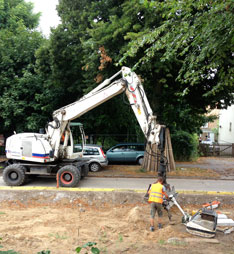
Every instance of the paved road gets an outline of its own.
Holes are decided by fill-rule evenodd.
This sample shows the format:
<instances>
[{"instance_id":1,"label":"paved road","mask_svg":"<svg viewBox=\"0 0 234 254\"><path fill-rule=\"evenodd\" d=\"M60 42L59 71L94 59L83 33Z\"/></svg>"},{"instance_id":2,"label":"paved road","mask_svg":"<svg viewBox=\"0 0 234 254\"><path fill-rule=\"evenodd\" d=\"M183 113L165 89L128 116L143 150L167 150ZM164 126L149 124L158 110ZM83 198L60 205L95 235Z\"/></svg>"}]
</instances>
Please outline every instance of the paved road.
<instances>
[{"instance_id":1,"label":"paved road","mask_svg":"<svg viewBox=\"0 0 234 254\"><path fill-rule=\"evenodd\" d=\"M149 184L152 183L153 179L139 178L105 178L87 177L80 182L78 186L80 188L110 188L123 189L127 189L134 190L132 189L142 190L146 190ZM168 183L172 186L176 186L175 187L177 191L207 191L234 192L234 181L220 180L205 180L173 179L168 179ZM54 178L44 178L38 177L24 186L40 186L44 187L47 186L52 187L56 187L56 182ZM0 186L6 186L3 180L0 176Z\"/></svg>"}]
</instances>

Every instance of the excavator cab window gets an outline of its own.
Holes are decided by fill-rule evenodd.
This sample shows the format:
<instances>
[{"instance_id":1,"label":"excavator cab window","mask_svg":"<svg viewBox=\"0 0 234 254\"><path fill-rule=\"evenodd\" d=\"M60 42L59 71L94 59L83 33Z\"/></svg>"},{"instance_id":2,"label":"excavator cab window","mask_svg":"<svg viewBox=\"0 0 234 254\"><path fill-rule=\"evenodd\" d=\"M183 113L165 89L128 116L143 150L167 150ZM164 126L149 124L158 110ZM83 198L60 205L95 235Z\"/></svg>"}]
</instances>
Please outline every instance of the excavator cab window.
<instances>
[{"instance_id":1,"label":"excavator cab window","mask_svg":"<svg viewBox=\"0 0 234 254\"><path fill-rule=\"evenodd\" d=\"M73 140L73 144L81 144L81 146L82 152L86 143L85 135L83 127L83 124L75 122L70 122L70 127L72 132ZM75 150L74 146L73 148L73 152ZM77 128L78 127L80 128Z\"/></svg>"}]
</instances>

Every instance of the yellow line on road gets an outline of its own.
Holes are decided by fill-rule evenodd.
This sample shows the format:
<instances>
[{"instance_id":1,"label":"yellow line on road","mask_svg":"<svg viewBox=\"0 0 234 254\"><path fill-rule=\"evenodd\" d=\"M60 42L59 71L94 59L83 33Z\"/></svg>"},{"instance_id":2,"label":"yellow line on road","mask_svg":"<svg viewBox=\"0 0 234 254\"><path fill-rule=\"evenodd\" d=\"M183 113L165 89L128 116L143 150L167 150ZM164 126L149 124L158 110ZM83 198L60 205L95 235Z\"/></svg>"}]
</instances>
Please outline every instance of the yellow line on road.
<instances>
[{"instance_id":1,"label":"yellow line on road","mask_svg":"<svg viewBox=\"0 0 234 254\"><path fill-rule=\"evenodd\" d=\"M195 191L181 190L177 190L179 191L175 191L178 192L180 194L192 194L207 195L234 195L234 192L220 191Z\"/></svg>"},{"instance_id":2,"label":"yellow line on road","mask_svg":"<svg viewBox=\"0 0 234 254\"><path fill-rule=\"evenodd\" d=\"M0 190L16 190L23 191L40 190L47 190L62 191L79 192L98 191L104 191L108 192L112 191L116 191L116 189L112 188L68 188L62 187L56 188L58 187L53 187L31 186L25 187L27 186L3 186L5 187L0 187Z\"/></svg>"},{"instance_id":3,"label":"yellow line on road","mask_svg":"<svg viewBox=\"0 0 234 254\"><path fill-rule=\"evenodd\" d=\"M132 189L126 189L106 188L68 188L60 187L58 188L54 187L24 186L4 186L0 187L0 192L1 190L24 191L59 191L78 192L125 192L146 193L146 190ZM178 190L176 191L180 194L185 194L208 195L234 195L234 192L218 191L194 191L182 190Z\"/></svg>"}]
</instances>

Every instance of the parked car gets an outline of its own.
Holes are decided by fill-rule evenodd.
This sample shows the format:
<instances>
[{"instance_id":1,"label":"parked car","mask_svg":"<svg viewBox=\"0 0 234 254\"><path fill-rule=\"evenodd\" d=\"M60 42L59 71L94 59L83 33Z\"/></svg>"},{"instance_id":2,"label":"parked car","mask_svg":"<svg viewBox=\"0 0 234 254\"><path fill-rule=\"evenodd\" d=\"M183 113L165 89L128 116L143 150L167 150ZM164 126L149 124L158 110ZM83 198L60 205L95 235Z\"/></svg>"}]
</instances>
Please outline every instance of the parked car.
<instances>
[{"instance_id":1,"label":"parked car","mask_svg":"<svg viewBox=\"0 0 234 254\"><path fill-rule=\"evenodd\" d=\"M212 140L208 138L209 139L203 140L202 139L201 144L205 144L212 145L213 143L213 141Z\"/></svg>"},{"instance_id":2,"label":"parked car","mask_svg":"<svg viewBox=\"0 0 234 254\"><path fill-rule=\"evenodd\" d=\"M140 166L143 162L144 154L144 144L142 143L124 143L122 144L118 144L108 150L106 153L107 158L109 162L134 162L139 164Z\"/></svg>"},{"instance_id":3,"label":"parked car","mask_svg":"<svg viewBox=\"0 0 234 254\"><path fill-rule=\"evenodd\" d=\"M105 154L104 153L101 146L92 144L86 144L86 145L84 148L83 157L89 159L88 165L90 171L95 172L99 171L101 168L108 165L108 161ZM81 145L77 144L79 145L75 145L74 148L75 152L78 152L82 150Z\"/></svg>"}]
</instances>

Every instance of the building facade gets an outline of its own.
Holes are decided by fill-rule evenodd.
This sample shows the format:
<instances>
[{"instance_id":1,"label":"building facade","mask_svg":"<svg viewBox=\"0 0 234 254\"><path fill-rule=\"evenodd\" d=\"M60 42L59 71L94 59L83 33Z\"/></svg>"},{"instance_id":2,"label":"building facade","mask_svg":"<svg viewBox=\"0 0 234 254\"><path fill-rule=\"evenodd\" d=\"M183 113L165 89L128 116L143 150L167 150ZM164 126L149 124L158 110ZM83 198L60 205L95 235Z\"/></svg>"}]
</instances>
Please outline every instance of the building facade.
<instances>
[{"instance_id":1,"label":"building facade","mask_svg":"<svg viewBox=\"0 0 234 254\"><path fill-rule=\"evenodd\" d=\"M230 105L227 109L220 110L219 117L219 130L218 141L220 144L229 143L234 143L234 105Z\"/></svg>"}]
</instances>

